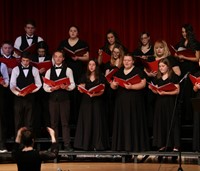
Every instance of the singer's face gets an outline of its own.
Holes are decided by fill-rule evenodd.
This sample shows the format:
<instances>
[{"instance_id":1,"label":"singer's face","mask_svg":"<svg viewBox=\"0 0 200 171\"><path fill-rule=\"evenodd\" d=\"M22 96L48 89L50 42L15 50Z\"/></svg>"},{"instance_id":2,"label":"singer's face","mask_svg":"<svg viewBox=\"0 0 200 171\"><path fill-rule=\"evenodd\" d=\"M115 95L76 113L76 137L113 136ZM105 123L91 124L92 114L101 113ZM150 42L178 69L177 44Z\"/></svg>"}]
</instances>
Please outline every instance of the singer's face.
<instances>
[{"instance_id":1,"label":"singer's face","mask_svg":"<svg viewBox=\"0 0 200 171\"><path fill-rule=\"evenodd\" d=\"M35 31L35 27L33 25L29 24L27 24L25 28L24 28L26 32L26 34L29 34L27 35L32 36L33 35Z\"/></svg>"},{"instance_id":2,"label":"singer's face","mask_svg":"<svg viewBox=\"0 0 200 171\"><path fill-rule=\"evenodd\" d=\"M88 68L90 72L94 72L96 68L96 63L95 62L91 60L88 65Z\"/></svg>"},{"instance_id":3,"label":"singer's face","mask_svg":"<svg viewBox=\"0 0 200 171\"><path fill-rule=\"evenodd\" d=\"M185 40L187 37L186 29L184 28L182 28L182 35Z\"/></svg>"},{"instance_id":4,"label":"singer's face","mask_svg":"<svg viewBox=\"0 0 200 171\"><path fill-rule=\"evenodd\" d=\"M119 58L120 52L121 51L117 48L114 48L113 51L113 57L115 60Z\"/></svg>"},{"instance_id":5,"label":"singer's face","mask_svg":"<svg viewBox=\"0 0 200 171\"><path fill-rule=\"evenodd\" d=\"M168 72L168 66L165 64L161 62L159 64L159 69L162 74L164 74Z\"/></svg>"},{"instance_id":6,"label":"singer's face","mask_svg":"<svg viewBox=\"0 0 200 171\"><path fill-rule=\"evenodd\" d=\"M69 34L70 38L77 38L78 36L78 31L76 27L71 27L69 30Z\"/></svg>"},{"instance_id":7,"label":"singer's face","mask_svg":"<svg viewBox=\"0 0 200 171\"><path fill-rule=\"evenodd\" d=\"M107 36L107 39L110 45L113 45L115 42L115 36L111 33L110 32Z\"/></svg>"},{"instance_id":8,"label":"singer's face","mask_svg":"<svg viewBox=\"0 0 200 171\"><path fill-rule=\"evenodd\" d=\"M21 60L21 62L24 67L28 67L30 62L30 59L25 57L22 57Z\"/></svg>"},{"instance_id":9,"label":"singer's face","mask_svg":"<svg viewBox=\"0 0 200 171\"><path fill-rule=\"evenodd\" d=\"M150 36L146 35L148 34L143 34L140 38L142 45L144 45L144 46L148 44L150 40Z\"/></svg>"},{"instance_id":10,"label":"singer's face","mask_svg":"<svg viewBox=\"0 0 200 171\"><path fill-rule=\"evenodd\" d=\"M132 57L130 56L124 56L123 63L124 67L127 69L129 69L134 65L134 61Z\"/></svg>"},{"instance_id":11,"label":"singer's face","mask_svg":"<svg viewBox=\"0 0 200 171\"><path fill-rule=\"evenodd\" d=\"M4 54L8 56L11 55L13 48L10 44L3 44L2 46L2 50Z\"/></svg>"},{"instance_id":12,"label":"singer's face","mask_svg":"<svg viewBox=\"0 0 200 171\"><path fill-rule=\"evenodd\" d=\"M54 61L56 65L58 65L62 64L62 63L64 60L63 54L60 52L55 52L53 56Z\"/></svg>"},{"instance_id":13,"label":"singer's face","mask_svg":"<svg viewBox=\"0 0 200 171\"><path fill-rule=\"evenodd\" d=\"M162 57L164 54L164 47L160 45L161 46L156 46L155 48L155 52L158 57Z\"/></svg>"}]
</instances>

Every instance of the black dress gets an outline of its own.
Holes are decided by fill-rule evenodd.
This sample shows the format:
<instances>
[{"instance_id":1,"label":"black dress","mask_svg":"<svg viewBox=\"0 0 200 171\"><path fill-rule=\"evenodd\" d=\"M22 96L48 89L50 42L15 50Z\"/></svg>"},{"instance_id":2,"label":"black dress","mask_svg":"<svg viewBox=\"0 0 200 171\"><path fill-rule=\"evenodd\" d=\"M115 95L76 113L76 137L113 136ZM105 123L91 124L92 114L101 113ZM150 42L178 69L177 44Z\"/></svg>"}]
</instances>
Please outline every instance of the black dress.
<instances>
[{"instance_id":1,"label":"black dress","mask_svg":"<svg viewBox=\"0 0 200 171\"><path fill-rule=\"evenodd\" d=\"M115 102L116 90L114 90L110 87L110 83L108 81L106 84L106 88L104 93L103 96L105 102L106 118L108 124L109 134L111 136L112 136L113 126L113 120L114 114ZM117 68L116 66L112 66L110 62L109 62L105 64L105 70L107 70L111 71L113 69ZM111 79L113 79L112 77Z\"/></svg>"},{"instance_id":2,"label":"black dress","mask_svg":"<svg viewBox=\"0 0 200 171\"><path fill-rule=\"evenodd\" d=\"M71 68L73 72L75 84L76 82L77 84L82 75L85 71L85 66L83 65L85 65L83 61L78 60L74 61L71 57L72 56L66 56L65 60L67 64L67 66ZM61 50L65 49L63 48L65 47L74 52L79 49L86 48L88 48L88 52L89 51L89 47L87 43L79 39L77 43L73 46L70 45L68 41L68 39L63 41L60 44L58 49Z\"/></svg>"},{"instance_id":3,"label":"black dress","mask_svg":"<svg viewBox=\"0 0 200 171\"><path fill-rule=\"evenodd\" d=\"M157 147L165 147L163 146L172 147L179 147L179 134L178 115L177 110L175 110L174 118L172 118L176 99L176 95L161 95L157 94L155 105L154 119L153 130L153 145ZM155 85L161 86L166 84L170 82L177 84L179 83L179 77L175 74L173 73L171 77L164 80L162 78L153 80ZM171 129L170 128L172 119L173 119L173 124ZM168 140L169 131L171 131L169 139Z\"/></svg>"},{"instance_id":4,"label":"black dress","mask_svg":"<svg viewBox=\"0 0 200 171\"><path fill-rule=\"evenodd\" d=\"M194 151L198 151L199 153L200 149L200 111L199 113L200 107L199 110L194 109L193 125L193 149ZM200 98L200 91L199 89L196 93L195 98ZM196 73L195 74L196 77L200 77L200 72L198 72Z\"/></svg>"},{"instance_id":5,"label":"black dress","mask_svg":"<svg viewBox=\"0 0 200 171\"><path fill-rule=\"evenodd\" d=\"M74 147L79 149L88 150L105 150L109 148L109 139L107 125L105 119L105 110L103 100L103 96L90 97L89 95L85 94L83 94L81 102L79 115L76 132L74 144ZM81 83L85 83L85 89L89 89L101 83L105 84L105 79L102 75L97 81L97 79L92 82L92 81L86 79L86 76L84 76L81 81Z\"/></svg>"},{"instance_id":6,"label":"black dress","mask_svg":"<svg viewBox=\"0 0 200 171\"><path fill-rule=\"evenodd\" d=\"M112 150L119 151L133 151L135 152L148 150L148 136L145 118L145 107L143 90L128 90L124 88L120 87L118 87L116 94L115 106L113 126L112 146ZM137 74L143 79L144 77L144 73L138 68L134 67L131 72L126 75L124 73L124 68L120 68L120 69L116 74L116 76L123 79L127 79L132 77Z\"/></svg>"},{"instance_id":7,"label":"black dress","mask_svg":"<svg viewBox=\"0 0 200 171\"><path fill-rule=\"evenodd\" d=\"M182 95L182 99L179 100L183 101L182 106L182 119L183 123L192 123L193 117L193 110L191 102L191 98L195 97L194 96L193 86L190 80L189 79L185 79L180 85L181 86L181 90L180 94ZM198 70L199 69L198 62L193 62L188 60L184 60L180 62L179 61L179 65L181 70L181 77L185 77L183 76L188 72L192 73L190 74L195 74ZM194 46L190 47L188 43L186 47L184 44L184 42L179 42L175 47L177 50L180 46L181 47L195 51L199 51L200 49L200 43L196 40L195 39L192 45Z\"/></svg>"},{"instance_id":8,"label":"black dress","mask_svg":"<svg viewBox=\"0 0 200 171\"><path fill-rule=\"evenodd\" d=\"M138 59L142 56L146 56L147 57L147 61L150 62L154 61L155 57L154 56L154 50L153 46L150 46L148 51L145 53L142 52L141 48L138 48L134 50L132 54L134 55L132 56L136 57L136 60L135 65L141 68L142 69L143 69L143 65L141 61Z\"/></svg>"}]
</instances>

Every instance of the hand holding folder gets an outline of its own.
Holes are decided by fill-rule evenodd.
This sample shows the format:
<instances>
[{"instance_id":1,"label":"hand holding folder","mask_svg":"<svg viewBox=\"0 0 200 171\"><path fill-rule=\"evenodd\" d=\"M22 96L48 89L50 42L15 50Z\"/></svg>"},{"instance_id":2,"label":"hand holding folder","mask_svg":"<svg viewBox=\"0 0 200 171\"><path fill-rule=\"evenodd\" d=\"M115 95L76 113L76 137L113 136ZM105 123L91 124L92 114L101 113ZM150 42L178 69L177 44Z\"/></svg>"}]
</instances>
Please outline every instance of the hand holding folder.
<instances>
[{"instance_id":1,"label":"hand holding folder","mask_svg":"<svg viewBox=\"0 0 200 171\"><path fill-rule=\"evenodd\" d=\"M139 75L137 74L135 75L134 76L130 78L125 80L117 77L115 75L114 77L114 81L117 82L118 82L119 86L124 87L125 89L125 84L132 84L133 85L141 82L141 79Z\"/></svg>"},{"instance_id":2,"label":"hand holding folder","mask_svg":"<svg viewBox=\"0 0 200 171\"><path fill-rule=\"evenodd\" d=\"M153 89L155 91L173 91L177 89L177 88L174 83L168 83L164 85L158 87L151 83L148 83L152 90Z\"/></svg>"},{"instance_id":3,"label":"hand holding folder","mask_svg":"<svg viewBox=\"0 0 200 171\"><path fill-rule=\"evenodd\" d=\"M98 85L93 87L88 90L84 87L80 85L78 85L79 92L80 90L81 92L89 95L95 93L97 93L105 89L105 85L104 84L100 84Z\"/></svg>"},{"instance_id":4,"label":"hand holding folder","mask_svg":"<svg viewBox=\"0 0 200 171\"><path fill-rule=\"evenodd\" d=\"M16 88L18 92L19 90L19 92L22 96L26 96L26 95L31 93L38 87L33 83L21 89L17 88Z\"/></svg>"},{"instance_id":5,"label":"hand holding folder","mask_svg":"<svg viewBox=\"0 0 200 171\"><path fill-rule=\"evenodd\" d=\"M43 81L43 82L51 87L59 86L59 87L64 84L65 85L70 85L70 81L68 77L62 78L58 80L54 81L46 78L44 77L42 77Z\"/></svg>"}]
</instances>

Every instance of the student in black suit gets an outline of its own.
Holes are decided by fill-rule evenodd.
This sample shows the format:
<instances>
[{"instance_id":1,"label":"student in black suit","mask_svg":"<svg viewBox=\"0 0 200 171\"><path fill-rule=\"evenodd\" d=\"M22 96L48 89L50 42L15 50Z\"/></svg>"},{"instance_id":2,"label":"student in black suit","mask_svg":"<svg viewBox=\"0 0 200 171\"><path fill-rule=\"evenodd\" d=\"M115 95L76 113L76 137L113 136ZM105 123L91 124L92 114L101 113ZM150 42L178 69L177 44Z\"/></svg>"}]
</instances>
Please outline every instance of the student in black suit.
<instances>
[{"instance_id":1,"label":"student in black suit","mask_svg":"<svg viewBox=\"0 0 200 171\"><path fill-rule=\"evenodd\" d=\"M13 110L14 102L13 104L14 99L14 95L9 88L8 88L4 90L5 94L4 99L4 108L6 111L6 118L5 122L7 126L6 131L7 129L7 135L6 133L7 138L13 137L14 135L14 108ZM6 59L8 63L14 59L16 59L13 55L13 44L9 41L5 41L2 43L1 50L1 54L0 58L2 58ZM7 64L8 75L9 73L9 78L11 77L12 67L8 65Z\"/></svg>"},{"instance_id":2,"label":"student in black suit","mask_svg":"<svg viewBox=\"0 0 200 171\"><path fill-rule=\"evenodd\" d=\"M44 89L41 88L36 94L36 107L34 111L35 120L34 123L36 130L36 135L39 136L44 136L45 131L43 130L48 126L50 126L49 106L48 99L49 101L49 93L45 92ZM50 61L51 63L52 58L50 54L48 49L48 45L43 41L42 41L37 44L37 53L32 55L32 62L36 62L39 63L47 61L47 62ZM47 70L44 68L40 68L39 71L41 79L42 81L42 76L45 76L45 74Z\"/></svg>"},{"instance_id":3,"label":"student in black suit","mask_svg":"<svg viewBox=\"0 0 200 171\"><path fill-rule=\"evenodd\" d=\"M63 65L64 58L64 54L60 51L55 51L53 55L53 59L55 63L55 65L46 72L45 77L46 78L55 81L64 78L68 77L70 81L70 85L67 85L63 84L55 86L51 86L45 83L44 82L43 87L45 91L50 93L49 100L49 108L50 116L51 126L55 131L56 135L56 139L58 139L59 120L60 122L61 120L62 130L62 136L64 143L64 149L68 151L74 150L71 148L70 139L69 119L70 115L70 106L69 91L72 91L75 87L74 79L72 70L64 64Z\"/></svg>"},{"instance_id":4,"label":"student in black suit","mask_svg":"<svg viewBox=\"0 0 200 171\"><path fill-rule=\"evenodd\" d=\"M37 43L44 40L42 39L44 38L38 37L40 36L35 35L36 27L35 21L33 20L27 20L25 23L24 30L25 28L25 34L20 36L16 38L14 45L14 48L24 51L23 50L35 43Z\"/></svg>"},{"instance_id":5,"label":"student in black suit","mask_svg":"<svg viewBox=\"0 0 200 171\"><path fill-rule=\"evenodd\" d=\"M6 114L4 109L5 105L4 100L5 94L4 90L5 92L6 87L8 87L9 83L9 78L6 65L4 63L0 63L0 93L1 94L0 97L0 153L7 152L5 145L6 134L5 125L5 118Z\"/></svg>"},{"instance_id":6,"label":"student in black suit","mask_svg":"<svg viewBox=\"0 0 200 171\"><path fill-rule=\"evenodd\" d=\"M26 52L25 51L22 55L21 60L21 65L14 67L11 75L10 86L11 91L15 94L14 104L15 124L15 129L16 133L17 131L20 127L26 126L26 127L31 129L32 128L33 120L33 110L35 102L35 93L39 90L42 85L38 69L30 65L30 53ZM19 89L23 89L24 88L33 83L38 87L31 93L29 94L24 93L24 94L19 91Z\"/></svg>"}]
</instances>

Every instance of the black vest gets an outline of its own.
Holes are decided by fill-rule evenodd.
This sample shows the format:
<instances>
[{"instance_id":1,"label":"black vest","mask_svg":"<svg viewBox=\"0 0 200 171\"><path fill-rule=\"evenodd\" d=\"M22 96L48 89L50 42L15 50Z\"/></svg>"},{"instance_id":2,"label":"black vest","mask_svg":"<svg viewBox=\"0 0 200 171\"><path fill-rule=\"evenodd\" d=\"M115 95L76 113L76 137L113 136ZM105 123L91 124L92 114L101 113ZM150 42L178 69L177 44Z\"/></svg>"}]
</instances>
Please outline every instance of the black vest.
<instances>
[{"instance_id":1,"label":"black vest","mask_svg":"<svg viewBox=\"0 0 200 171\"><path fill-rule=\"evenodd\" d=\"M29 47L29 45L26 38L26 35L22 35L24 36L21 36L21 43L20 50L22 50L22 51L28 47ZM38 36L34 35L33 38L32 44L39 42L38 41Z\"/></svg>"},{"instance_id":2,"label":"black vest","mask_svg":"<svg viewBox=\"0 0 200 171\"><path fill-rule=\"evenodd\" d=\"M19 87L21 89L33 83L35 83L33 74L32 73L32 66L29 66L28 73L27 77L25 77L23 70L21 65L17 67L19 67L19 75L16 80L16 84L18 88Z\"/></svg>"},{"instance_id":3,"label":"black vest","mask_svg":"<svg viewBox=\"0 0 200 171\"><path fill-rule=\"evenodd\" d=\"M67 90L59 89L57 90L56 90L51 93L50 94L50 100L55 101L62 101L69 100L69 92ZM57 77L56 72L54 67L51 68L50 75L50 80L54 80L53 81L63 78L67 77L66 76L66 71L67 67L64 67L63 65L63 67L59 76L60 77Z\"/></svg>"}]
</instances>

